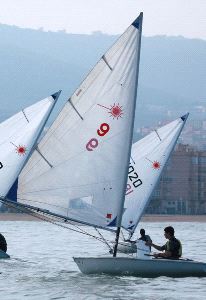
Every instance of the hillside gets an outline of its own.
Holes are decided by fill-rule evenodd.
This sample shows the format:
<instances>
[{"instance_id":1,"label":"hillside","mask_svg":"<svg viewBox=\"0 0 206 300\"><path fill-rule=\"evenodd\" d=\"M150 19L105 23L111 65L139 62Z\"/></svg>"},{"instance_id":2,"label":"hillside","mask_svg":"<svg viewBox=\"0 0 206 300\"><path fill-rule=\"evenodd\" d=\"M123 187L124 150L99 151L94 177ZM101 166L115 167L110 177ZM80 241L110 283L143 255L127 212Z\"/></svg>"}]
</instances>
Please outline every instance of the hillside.
<instances>
[{"instance_id":1,"label":"hillside","mask_svg":"<svg viewBox=\"0 0 206 300\"><path fill-rule=\"evenodd\" d=\"M0 24L0 83L1 97L0 101L1 107L0 116L1 120L18 110L62 88L63 92L54 115L75 89L87 73L118 36L111 36L96 32L91 35L68 34L63 31L57 32L44 32L40 30L24 29ZM205 101L206 89L205 81L206 77L206 41L187 39L180 37L155 36L157 37L143 37L142 46L137 109L136 126L157 123L160 119L164 118L170 109L170 116L176 116L191 110L197 105Z\"/></svg>"}]
</instances>

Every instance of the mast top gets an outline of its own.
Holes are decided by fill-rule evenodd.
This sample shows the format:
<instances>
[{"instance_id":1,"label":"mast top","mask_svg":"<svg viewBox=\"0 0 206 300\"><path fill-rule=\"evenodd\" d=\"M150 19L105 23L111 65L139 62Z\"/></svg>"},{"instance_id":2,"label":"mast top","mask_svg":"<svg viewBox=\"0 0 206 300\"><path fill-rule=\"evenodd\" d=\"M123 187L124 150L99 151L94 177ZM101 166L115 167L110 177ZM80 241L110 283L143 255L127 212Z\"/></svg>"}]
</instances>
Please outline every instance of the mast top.
<instances>
[{"instance_id":1,"label":"mast top","mask_svg":"<svg viewBox=\"0 0 206 300\"><path fill-rule=\"evenodd\" d=\"M181 117L181 119L184 121L186 121L189 115L189 113L186 114Z\"/></svg>"},{"instance_id":2,"label":"mast top","mask_svg":"<svg viewBox=\"0 0 206 300\"><path fill-rule=\"evenodd\" d=\"M140 24L142 23L143 16L143 12L140 13L140 14L135 20L132 24L135 28L139 29L140 28Z\"/></svg>"},{"instance_id":3,"label":"mast top","mask_svg":"<svg viewBox=\"0 0 206 300\"><path fill-rule=\"evenodd\" d=\"M55 101L56 100L57 100L62 91L63 90L59 90L59 91L51 95Z\"/></svg>"}]
</instances>

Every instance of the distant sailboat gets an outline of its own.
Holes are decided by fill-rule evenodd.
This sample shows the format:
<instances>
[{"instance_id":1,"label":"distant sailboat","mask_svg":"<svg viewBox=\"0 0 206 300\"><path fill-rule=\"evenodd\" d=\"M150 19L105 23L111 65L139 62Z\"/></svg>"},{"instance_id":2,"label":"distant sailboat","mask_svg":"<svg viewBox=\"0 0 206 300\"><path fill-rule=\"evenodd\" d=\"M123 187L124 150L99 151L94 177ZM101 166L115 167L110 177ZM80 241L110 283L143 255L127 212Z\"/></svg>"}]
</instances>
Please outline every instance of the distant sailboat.
<instances>
[{"instance_id":1,"label":"distant sailboat","mask_svg":"<svg viewBox=\"0 0 206 300\"><path fill-rule=\"evenodd\" d=\"M205 264L190 262L171 262L156 259L148 261L141 259L122 257L116 257L124 207L125 195L128 186L128 168L130 161L138 79L141 39L142 23L143 13L134 21L117 41L102 57L64 106L61 112L34 151L19 177L17 201L17 205L33 211L55 217L66 222L73 222L115 232L116 236L113 257L79 257L74 259L82 273L94 273L121 274L143 276L155 276L161 274L167 275L167 268L165 264L169 264L170 274L177 272L180 265L180 271L177 276L190 275L192 270L200 275L204 273ZM135 225L139 217L134 217L128 204L123 222L125 228L129 229L128 225ZM146 150L146 155L142 154L145 168L146 166L145 158L152 160L148 164L152 164L157 171L160 161L154 161L155 148L153 154ZM177 137L184 122L183 118L175 123L179 128L173 138ZM161 164L164 164L166 159L162 150ZM138 204L132 201L138 216ZM167 140L163 129L162 136ZM172 143L168 148L169 152L172 148ZM140 206L140 216L143 211ZM137 155L137 162L141 157ZM134 223L130 224L130 217ZM156 143L156 135L153 142ZM148 198L151 189L147 193ZM149 175L148 180L152 181Z\"/></svg>"},{"instance_id":2,"label":"distant sailboat","mask_svg":"<svg viewBox=\"0 0 206 300\"><path fill-rule=\"evenodd\" d=\"M154 131L145 137L133 144L129 168L125 202L125 210L122 221L122 227L129 231L131 236L134 232L148 204L153 191L172 152L175 146L187 119L188 115L187 114L168 124Z\"/></svg>"},{"instance_id":3,"label":"distant sailboat","mask_svg":"<svg viewBox=\"0 0 206 300\"><path fill-rule=\"evenodd\" d=\"M37 141L41 134L47 120L56 102L56 100L59 96L60 92L59 92L45 99L40 101L33 105L26 108L0 124L0 183L1 181L0 190L0 198L2 202L7 195L12 193L12 186L16 180L18 176L31 154L33 149L36 145ZM3 254L1 253L0 258Z\"/></svg>"}]
</instances>

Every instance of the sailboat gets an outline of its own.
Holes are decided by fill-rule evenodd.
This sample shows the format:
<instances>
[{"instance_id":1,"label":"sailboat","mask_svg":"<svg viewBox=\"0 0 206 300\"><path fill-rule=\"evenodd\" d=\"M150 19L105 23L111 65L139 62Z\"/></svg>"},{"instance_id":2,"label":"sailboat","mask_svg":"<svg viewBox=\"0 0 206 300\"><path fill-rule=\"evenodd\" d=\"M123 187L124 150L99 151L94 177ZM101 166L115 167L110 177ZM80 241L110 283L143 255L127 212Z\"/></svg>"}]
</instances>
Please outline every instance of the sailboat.
<instances>
[{"instance_id":1,"label":"sailboat","mask_svg":"<svg viewBox=\"0 0 206 300\"><path fill-rule=\"evenodd\" d=\"M17 186L17 178L19 174L28 160L41 134L47 120L59 96L60 91L24 109L0 124L0 140L1 138L0 149L0 199L3 203L6 197L10 197L15 191L15 186ZM7 258L10 256L2 251L0 251L0 258Z\"/></svg>"},{"instance_id":2,"label":"sailboat","mask_svg":"<svg viewBox=\"0 0 206 300\"><path fill-rule=\"evenodd\" d=\"M18 178L18 188L17 195L12 200L17 201L16 206L28 209L28 211L37 213L55 218L69 224L79 224L91 226L98 230L103 229L114 233L116 237L112 256L104 257L78 257L74 259L81 271L88 274L93 273L121 274L142 276L147 275L153 276L156 270L167 269L159 259L150 260L116 256L124 211L125 195L128 185L128 167L130 162L138 80L140 53L143 14L141 13L137 18L119 38L116 42L101 58L92 70L68 100L50 128L41 140ZM124 227L127 228L130 220L130 211L129 206L125 212ZM147 153L146 157L153 163L153 154ZM8 199L4 199L7 204L12 202ZM177 270L177 266L171 268ZM191 274L191 266L188 274ZM147 261L147 268L144 267Z\"/></svg>"}]
</instances>

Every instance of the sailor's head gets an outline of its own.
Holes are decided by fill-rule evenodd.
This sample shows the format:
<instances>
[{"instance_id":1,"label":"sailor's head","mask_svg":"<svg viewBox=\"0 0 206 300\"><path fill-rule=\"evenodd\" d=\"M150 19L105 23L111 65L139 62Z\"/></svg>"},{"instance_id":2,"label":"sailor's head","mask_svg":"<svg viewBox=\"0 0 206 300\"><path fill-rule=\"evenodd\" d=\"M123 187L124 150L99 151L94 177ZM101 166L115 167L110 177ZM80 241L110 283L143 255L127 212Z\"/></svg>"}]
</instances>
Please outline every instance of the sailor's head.
<instances>
[{"instance_id":1,"label":"sailor's head","mask_svg":"<svg viewBox=\"0 0 206 300\"><path fill-rule=\"evenodd\" d=\"M143 236L145 235L145 231L142 227L142 229L140 229L140 235Z\"/></svg>"},{"instance_id":2,"label":"sailor's head","mask_svg":"<svg viewBox=\"0 0 206 300\"><path fill-rule=\"evenodd\" d=\"M171 226L166 227L164 228L164 232L165 238L169 239L173 237L174 237L174 228Z\"/></svg>"}]
</instances>

